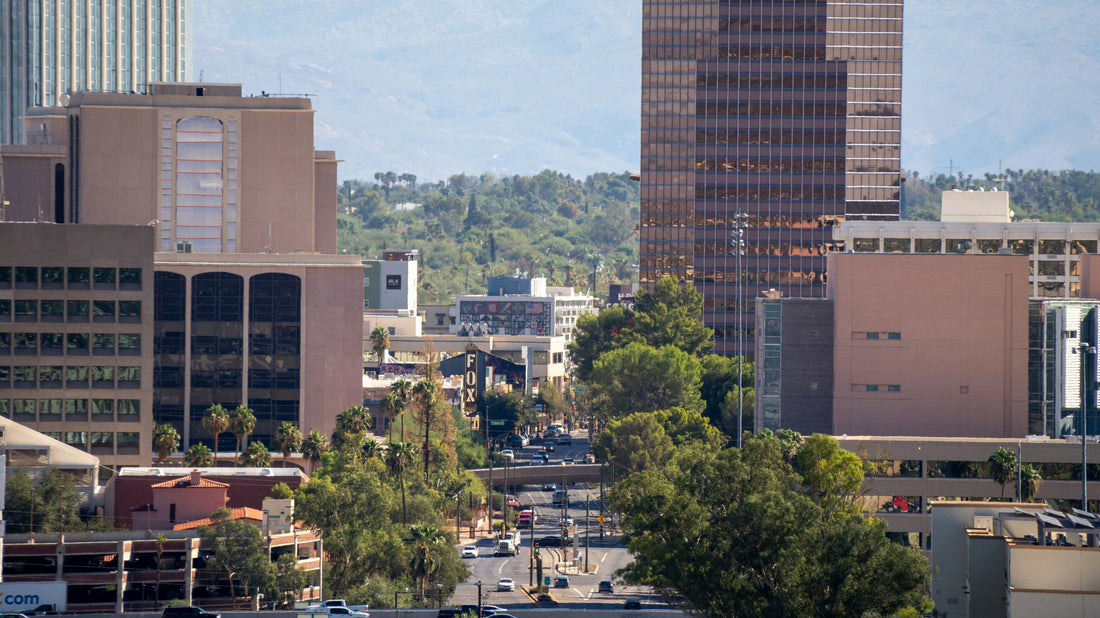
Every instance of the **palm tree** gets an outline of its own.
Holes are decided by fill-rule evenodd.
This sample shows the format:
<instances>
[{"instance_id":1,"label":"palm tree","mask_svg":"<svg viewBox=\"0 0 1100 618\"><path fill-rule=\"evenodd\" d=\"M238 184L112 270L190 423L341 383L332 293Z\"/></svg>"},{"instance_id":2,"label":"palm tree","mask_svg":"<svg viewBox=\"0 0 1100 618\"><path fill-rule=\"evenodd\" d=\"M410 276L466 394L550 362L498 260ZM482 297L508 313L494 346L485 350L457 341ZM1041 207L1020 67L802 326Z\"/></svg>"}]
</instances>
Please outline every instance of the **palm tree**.
<instances>
[{"instance_id":1,"label":"palm tree","mask_svg":"<svg viewBox=\"0 0 1100 618\"><path fill-rule=\"evenodd\" d=\"M369 459L381 456L384 451L383 445L374 439L368 439L363 442L362 452L365 459Z\"/></svg>"},{"instance_id":2,"label":"palm tree","mask_svg":"<svg viewBox=\"0 0 1100 618\"><path fill-rule=\"evenodd\" d=\"M176 429L171 424L158 424L154 423L153 440L153 447L157 454L157 459L158 463L162 463L167 459L169 455L179 447L180 443L180 437Z\"/></svg>"},{"instance_id":3,"label":"palm tree","mask_svg":"<svg viewBox=\"0 0 1100 618\"><path fill-rule=\"evenodd\" d=\"M373 418L368 409L361 405L357 405L348 408L339 413L336 418L336 426L333 432L331 443L337 449L349 448L356 451L360 449L367 430L373 425Z\"/></svg>"},{"instance_id":4,"label":"palm tree","mask_svg":"<svg viewBox=\"0 0 1100 618\"><path fill-rule=\"evenodd\" d=\"M991 475L996 482L1001 485L1001 500L1004 501L1004 493L1006 484L1015 478L1016 469L1017 463L1015 454L1001 446L996 452L989 457L987 461L991 466Z\"/></svg>"},{"instance_id":5,"label":"palm tree","mask_svg":"<svg viewBox=\"0 0 1100 618\"><path fill-rule=\"evenodd\" d=\"M432 553L432 546L440 544L446 541L446 536L433 525L424 525L411 526L409 542L414 546L414 555L410 562L410 567L418 581L418 595L420 599L424 600L425 590L428 579L438 566L438 562Z\"/></svg>"},{"instance_id":6,"label":"palm tree","mask_svg":"<svg viewBox=\"0 0 1100 618\"><path fill-rule=\"evenodd\" d=\"M385 362L385 353L390 344L389 337L389 332L387 328L378 325L370 334L369 337L372 349L378 360L379 365Z\"/></svg>"},{"instance_id":7,"label":"palm tree","mask_svg":"<svg viewBox=\"0 0 1100 618\"><path fill-rule=\"evenodd\" d=\"M283 421L277 429L275 438L283 457L284 468L288 466L289 455L296 450L300 449L303 441L303 437L299 428L295 423L288 421Z\"/></svg>"},{"instance_id":8,"label":"palm tree","mask_svg":"<svg viewBox=\"0 0 1100 618\"><path fill-rule=\"evenodd\" d=\"M327 438L318 430L314 429L310 433L303 441L302 449L303 455L310 463L310 473L312 474L316 463L320 462L322 455L329 450L329 443Z\"/></svg>"},{"instance_id":9,"label":"palm tree","mask_svg":"<svg viewBox=\"0 0 1100 618\"><path fill-rule=\"evenodd\" d=\"M1020 476L1022 483L1020 490L1021 501L1030 502L1034 498L1038 491L1042 478L1040 473L1032 464L1025 464L1020 467Z\"/></svg>"},{"instance_id":10,"label":"palm tree","mask_svg":"<svg viewBox=\"0 0 1100 618\"><path fill-rule=\"evenodd\" d=\"M236 441L235 460L239 459L244 438L251 433L255 428L257 420L251 409L242 405L237 407L229 413L229 431L235 435Z\"/></svg>"},{"instance_id":11,"label":"palm tree","mask_svg":"<svg viewBox=\"0 0 1100 618\"><path fill-rule=\"evenodd\" d=\"M412 396L413 385L411 381L403 378L395 381L391 386L391 393L397 396L399 400L399 405L396 409L396 414L400 415L403 414ZM401 434L398 439L405 440L404 431L404 417L402 416Z\"/></svg>"},{"instance_id":12,"label":"palm tree","mask_svg":"<svg viewBox=\"0 0 1100 618\"><path fill-rule=\"evenodd\" d=\"M271 456L269 451L262 441L251 441L241 457L242 464L246 467L271 467Z\"/></svg>"},{"instance_id":13,"label":"palm tree","mask_svg":"<svg viewBox=\"0 0 1100 618\"><path fill-rule=\"evenodd\" d=\"M428 482L430 459L430 431L432 414L438 399L438 389L434 382L427 380L421 380L413 387L413 397L417 403L420 410L423 427L423 440L424 480Z\"/></svg>"},{"instance_id":14,"label":"palm tree","mask_svg":"<svg viewBox=\"0 0 1100 618\"><path fill-rule=\"evenodd\" d=\"M218 439L219 435L227 430L229 426L229 419L228 412L219 404L214 404L205 410L202 422L203 427L213 436L213 444L214 464L215 468L217 464Z\"/></svg>"},{"instance_id":15,"label":"palm tree","mask_svg":"<svg viewBox=\"0 0 1100 618\"><path fill-rule=\"evenodd\" d=\"M413 459L415 455L415 448L412 443L406 442L399 442L391 445L388 451L388 462L391 472L398 477L402 494L402 505L403 523L407 523L407 517L406 496L404 476L405 471L408 465Z\"/></svg>"},{"instance_id":16,"label":"palm tree","mask_svg":"<svg viewBox=\"0 0 1100 618\"><path fill-rule=\"evenodd\" d=\"M388 436L388 442L392 444L392 430L398 412L402 407L402 403L399 396L395 393L391 392L382 399L380 405L382 413L389 419Z\"/></svg>"},{"instance_id":17,"label":"palm tree","mask_svg":"<svg viewBox=\"0 0 1100 618\"><path fill-rule=\"evenodd\" d=\"M214 457L210 449L204 443L194 443L185 453L184 463L189 467L209 467L214 465Z\"/></svg>"}]
</instances>

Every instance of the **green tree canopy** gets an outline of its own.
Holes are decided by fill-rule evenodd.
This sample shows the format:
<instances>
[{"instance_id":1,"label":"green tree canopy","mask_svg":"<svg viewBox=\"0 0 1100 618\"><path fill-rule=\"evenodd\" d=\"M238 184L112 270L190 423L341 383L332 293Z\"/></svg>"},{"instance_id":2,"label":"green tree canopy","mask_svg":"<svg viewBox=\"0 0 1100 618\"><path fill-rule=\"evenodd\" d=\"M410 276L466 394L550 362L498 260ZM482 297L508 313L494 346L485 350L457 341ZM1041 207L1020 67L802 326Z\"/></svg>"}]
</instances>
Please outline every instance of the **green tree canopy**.
<instances>
[{"instance_id":1,"label":"green tree canopy","mask_svg":"<svg viewBox=\"0 0 1100 618\"><path fill-rule=\"evenodd\" d=\"M204 547L213 555L206 563L209 569L225 579L230 588L230 596L236 601L236 587L240 585L244 596L273 587L276 574L275 568L268 558L264 540L258 528L240 520L228 520L211 527L203 526L198 531Z\"/></svg>"},{"instance_id":2,"label":"green tree canopy","mask_svg":"<svg viewBox=\"0 0 1100 618\"><path fill-rule=\"evenodd\" d=\"M784 457L782 444L774 435L747 439L741 449L730 449L717 453L696 449L690 459L681 459L678 466L651 468L630 475L614 486L610 497L613 507L621 512L628 546L636 560L620 573L631 583L650 585L669 598L679 598L695 612L708 616L838 616L890 615L906 608L927 609L924 585L929 574L928 561L914 549L889 542L883 522L841 509L830 514L810 498L798 475Z\"/></svg>"},{"instance_id":3,"label":"green tree canopy","mask_svg":"<svg viewBox=\"0 0 1100 618\"><path fill-rule=\"evenodd\" d=\"M671 345L666 345L658 349L636 342L604 354L595 362L592 374L588 381L592 406L598 416L605 419L620 418L634 412L648 412L679 407L691 412L702 412L704 404L700 396L701 365L697 358Z\"/></svg>"}]
</instances>

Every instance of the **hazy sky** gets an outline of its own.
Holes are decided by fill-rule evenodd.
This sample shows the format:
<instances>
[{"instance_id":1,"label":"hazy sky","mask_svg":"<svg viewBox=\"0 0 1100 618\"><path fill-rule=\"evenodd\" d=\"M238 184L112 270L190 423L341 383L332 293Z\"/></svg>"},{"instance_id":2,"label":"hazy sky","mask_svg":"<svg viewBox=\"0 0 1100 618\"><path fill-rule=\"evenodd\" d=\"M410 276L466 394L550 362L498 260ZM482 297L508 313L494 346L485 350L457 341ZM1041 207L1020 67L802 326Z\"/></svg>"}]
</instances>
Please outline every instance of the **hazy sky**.
<instances>
[{"instance_id":1,"label":"hazy sky","mask_svg":"<svg viewBox=\"0 0 1100 618\"><path fill-rule=\"evenodd\" d=\"M275 92L311 95L316 111L316 147L338 151L341 178L372 178L375 171L411 172L428 181L459 173L531 174L548 167L582 177L594 171L638 170L641 0L195 0L194 78L243 84L246 93ZM903 167L927 174L960 169L976 175L999 167L1100 170L1100 0L911 0L906 3L903 99Z\"/></svg>"}]
</instances>

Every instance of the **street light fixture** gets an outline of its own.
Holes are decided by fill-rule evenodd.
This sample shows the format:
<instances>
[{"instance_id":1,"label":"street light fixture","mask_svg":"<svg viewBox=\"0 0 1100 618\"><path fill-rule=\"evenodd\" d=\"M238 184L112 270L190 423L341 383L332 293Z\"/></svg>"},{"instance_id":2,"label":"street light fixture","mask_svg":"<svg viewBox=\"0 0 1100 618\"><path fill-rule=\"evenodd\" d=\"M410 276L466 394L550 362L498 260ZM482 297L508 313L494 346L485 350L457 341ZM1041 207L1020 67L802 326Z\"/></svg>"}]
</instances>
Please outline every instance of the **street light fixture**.
<instances>
[{"instance_id":1,"label":"street light fixture","mask_svg":"<svg viewBox=\"0 0 1100 618\"><path fill-rule=\"evenodd\" d=\"M734 228L730 233L731 238L730 245L736 256L735 265L736 280L735 285L736 319L736 340L738 364L738 394L737 438L736 442L739 449L742 445L743 421L743 383L742 366L744 353L743 342L742 259L745 247L744 234L745 230L748 226L747 221L749 214L738 212L734 214Z\"/></svg>"},{"instance_id":2,"label":"street light fixture","mask_svg":"<svg viewBox=\"0 0 1100 618\"><path fill-rule=\"evenodd\" d=\"M1079 344L1081 369L1080 410L1079 436L1081 440L1081 459L1082 463L1081 478L1082 483L1081 488L1082 493L1081 504L1081 510L1088 512L1087 501L1087 419L1089 398L1092 392L1090 376L1089 357L1096 354L1097 348L1087 343L1083 342Z\"/></svg>"}]
</instances>

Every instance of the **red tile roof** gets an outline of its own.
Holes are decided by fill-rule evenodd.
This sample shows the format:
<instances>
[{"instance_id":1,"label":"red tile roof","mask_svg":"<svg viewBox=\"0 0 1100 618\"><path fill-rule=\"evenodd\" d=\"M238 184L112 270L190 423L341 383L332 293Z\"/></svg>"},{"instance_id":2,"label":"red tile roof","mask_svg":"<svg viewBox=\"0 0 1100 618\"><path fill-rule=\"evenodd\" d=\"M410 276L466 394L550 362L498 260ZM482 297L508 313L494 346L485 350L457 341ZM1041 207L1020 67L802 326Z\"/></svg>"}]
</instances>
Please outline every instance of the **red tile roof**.
<instances>
[{"instance_id":1,"label":"red tile roof","mask_svg":"<svg viewBox=\"0 0 1100 618\"><path fill-rule=\"evenodd\" d=\"M263 519L263 511L249 507L239 507L230 510L229 520L236 520L241 519L254 520L262 523ZM209 517L207 518L180 523L173 526L173 530L185 530L194 529L203 526L211 526L213 522Z\"/></svg>"},{"instance_id":2,"label":"red tile roof","mask_svg":"<svg viewBox=\"0 0 1100 618\"><path fill-rule=\"evenodd\" d=\"M192 478L190 475L151 485L154 488L230 488L229 484L211 480L205 478L201 478L199 484L192 484Z\"/></svg>"}]
</instances>

